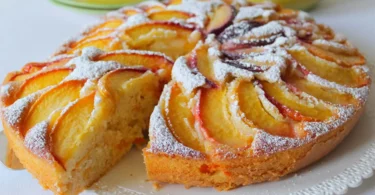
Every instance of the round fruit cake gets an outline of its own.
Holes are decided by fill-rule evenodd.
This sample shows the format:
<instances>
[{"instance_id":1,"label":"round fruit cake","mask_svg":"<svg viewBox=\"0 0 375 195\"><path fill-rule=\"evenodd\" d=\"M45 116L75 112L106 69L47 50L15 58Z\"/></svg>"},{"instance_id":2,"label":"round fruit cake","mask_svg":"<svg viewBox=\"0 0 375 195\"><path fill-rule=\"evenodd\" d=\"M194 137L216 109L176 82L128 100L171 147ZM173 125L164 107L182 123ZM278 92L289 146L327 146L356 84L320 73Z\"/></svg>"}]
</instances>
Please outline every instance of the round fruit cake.
<instances>
[{"instance_id":1,"label":"round fruit cake","mask_svg":"<svg viewBox=\"0 0 375 195\"><path fill-rule=\"evenodd\" d=\"M271 3L257 4L245 1L217 0L213 1L183 0L171 0L166 2L149 1L109 13L104 20L89 27L78 36L65 43L47 62L27 64L19 71L8 74L1 89L1 114L5 132L9 141L9 157L18 158L22 165L40 181L41 185L59 194L77 194L96 181L128 151L133 144L145 142L144 135L149 135L148 145L143 151L147 174L151 181L183 184L188 187L193 186L214 187L220 191L254 183L274 180L304 167L326 155L339 144L350 131L361 116L368 95L370 80L365 58L342 35L336 34L328 27L317 23L305 12L286 9Z\"/></svg>"}]
</instances>

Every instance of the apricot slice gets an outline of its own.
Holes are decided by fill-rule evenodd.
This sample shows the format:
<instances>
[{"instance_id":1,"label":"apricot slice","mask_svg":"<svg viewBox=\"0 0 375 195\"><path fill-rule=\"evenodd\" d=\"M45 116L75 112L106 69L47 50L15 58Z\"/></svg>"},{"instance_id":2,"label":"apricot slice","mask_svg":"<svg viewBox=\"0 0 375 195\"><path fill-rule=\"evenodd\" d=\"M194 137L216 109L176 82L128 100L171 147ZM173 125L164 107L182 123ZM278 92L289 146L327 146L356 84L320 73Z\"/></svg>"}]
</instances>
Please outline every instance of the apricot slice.
<instances>
[{"instance_id":1,"label":"apricot slice","mask_svg":"<svg viewBox=\"0 0 375 195\"><path fill-rule=\"evenodd\" d=\"M58 118L55 126L52 131L52 142L54 143L52 148L52 152L59 162L64 166L69 159L73 156L76 150L80 145L80 138L86 133L90 131L87 125L94 107L94 101L95 93L91 94L78 100L75 104L70 107Z\"/></svg>"},{"instance_id":2,"label":"apricot slice","mask_svg":"<svg viewBox=\"0 0 375 195\"><path fill-rule=\"evenodd\" d=\"M28 113L23 126L22 129L24 135L31 128L35 125L42 121L47 119L50 114L54 111L64 107L71 102L79 98L80 96L80 91L83 86L85 82L84 80L71 80L73 81L68 81L61 84L48 91L38 98L35 102L30 109L29 113Z\"/></svg>"},{"instance_id":3,"label":"apricot slice","mask_svg":"<svg viewBox=\"0 0 375 195\"><path fill-rule=\"evenodd\" d=\"M271 83L263 81L261 83L266 94L269 99L280 111L283 115L297 121L325 121L333 115L332 111L325 105L321 103L317 102L317 103L303 99L299 97L295 94L288 90L288 88L280 83Z\"/></svg>"},{"instance_id":4,"label":"apricot slice","mask_svg":"<svg viewBox=\"0 0 375 195\"><path fill-rule=\"evenodd\" d=\"M179 142L188 147L200 151L204 151L204 146L195 130L194 125L194 116L191 110L188 105L190 99L184 95L180 89L177 84L173 84L171 88L170 96L169 101L165 102L165 106L164 113L168 126L175 137Z\"/></svg>"},{"instance_id":5,"label":"apricot slice","mask_svg":"<svg viewBox=\"0 0 375 195\"><path fill-rule=\"evenodd\" d=\"M369 81L367 77L362 73L355 70L351 68L345 68L338 65L332 62L327 61L318 57L316 57L307 51L305 50L289 50L289 52L293 57L296 60L309 71L314 74L320 77L329 81L335 82L342 85L350 87L360 87L366 85Z\"/></svg>"},{"instance_id":6,"label":"apricot slice","mask_svg":"<svg viewBox=\"0 0 375 195\"><path fill-rule=\"evenodd\" d=\"M63 68L65 69L55 69L45 72L43 72L32 77L24 82L20 88L19 92L18 93L18 98L22 98L30 94L49 86L55 85L61 82L65 77L69 75L72 70L68 68Z\"/></svg>"}]
</instances>

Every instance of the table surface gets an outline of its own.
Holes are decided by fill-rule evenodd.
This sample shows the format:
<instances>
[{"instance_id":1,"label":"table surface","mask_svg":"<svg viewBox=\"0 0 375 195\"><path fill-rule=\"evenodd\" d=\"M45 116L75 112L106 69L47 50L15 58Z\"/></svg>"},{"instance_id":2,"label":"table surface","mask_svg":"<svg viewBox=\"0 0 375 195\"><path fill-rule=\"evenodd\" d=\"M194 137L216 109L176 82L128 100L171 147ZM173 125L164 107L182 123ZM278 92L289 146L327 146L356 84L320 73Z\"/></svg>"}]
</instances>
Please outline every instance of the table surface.
<instances>
[{"instance_id":1,"label":"table surface","mask_svg":"<svg viewBox=\"0 0 375 195\"><path fill-rule=\"evenodd\" d=\"M7 72L18 69L27 62L34 61L43 61L56 50L55 49L68 38L77 33L86 25L95 22L100 14L96 13L88 13L56 5L50 1L42 0L3 0L0 4L0 78L1 81ZM347 36L366 56L370 63L375 61L375 57L374 53L375 49L375 0L323 0L316 9L312 11L312 15L320 22L329 25L335 30ZM348 194L359 195L368 195L375 194L375 177L368 179L358 188L349 190ZM0 187L17 182L15 177L10 176L2 166L0 166ZM18 189L21 185L14 185L14 187L8 187L4 189L10 190L14 189L18 194L23 194L28 191ZM1 194L16 194L12 191L2 191ZM8 181L1 177L8 177Z\"/></svg>"}]
</instances>

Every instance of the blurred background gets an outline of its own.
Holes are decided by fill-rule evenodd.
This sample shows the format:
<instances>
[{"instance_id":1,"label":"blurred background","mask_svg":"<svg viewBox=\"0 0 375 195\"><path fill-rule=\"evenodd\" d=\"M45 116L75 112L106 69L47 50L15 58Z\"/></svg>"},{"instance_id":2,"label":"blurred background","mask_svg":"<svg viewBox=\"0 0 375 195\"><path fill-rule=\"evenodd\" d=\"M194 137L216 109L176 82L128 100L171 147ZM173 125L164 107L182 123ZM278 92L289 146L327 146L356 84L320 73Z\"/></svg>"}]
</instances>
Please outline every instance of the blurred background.
<instances>
[{"instance_id":1,"label":"blurred background","mask_svg":"<svg viewBox=\"0 0 375 195\"><path fill-rule=\"evenodd\" d=\"M141 2L143 0L53 0L56 2L64 5L87 9L114 9L119 8L126 5L129 5ZM316 5L320 0L267 0L281 5L288 8L298 9L309 10L315 7ZM254 2L263 2L266 0L251 0Z\"/></svg>"}]
</instances>

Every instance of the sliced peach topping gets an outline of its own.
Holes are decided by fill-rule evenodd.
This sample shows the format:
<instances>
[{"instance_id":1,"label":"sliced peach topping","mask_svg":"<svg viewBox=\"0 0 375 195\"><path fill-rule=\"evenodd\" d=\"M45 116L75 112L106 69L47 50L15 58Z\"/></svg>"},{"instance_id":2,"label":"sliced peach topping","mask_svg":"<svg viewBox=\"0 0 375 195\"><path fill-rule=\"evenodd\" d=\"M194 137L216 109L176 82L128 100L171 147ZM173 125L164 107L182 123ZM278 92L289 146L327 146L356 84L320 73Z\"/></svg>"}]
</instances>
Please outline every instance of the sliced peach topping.
<instances>
[{"instance_id":1,"label":"sliced peach topping","mask_svg":"<svg viewBox=\"0 0 375 195\"><path fill-rule=\"evenodd\" d=\"M30 94L49 86L55 85L61 82L65 77L69 75L72 70L68 68L65 68L61 69L53 69L49 71L38 74L25 81L20 88L20 89L17 95L18 98L22 98Z\"/></svg>"},{"instance_id":2,"label":"sliced peach topping","mask_svg":"<svg viewBox=\"0 0 375 195\"><path fill-rule=\"evenodd\" d=\"M202 45L202 46L196 49L191 53L190 53L188 58L188 62L192 67L190 68L197 68L198 71L209 80L213 82L215 82L215 76L213 70L213 64L212 60L214 60L210 58L208 54L208 46L206 45Z\"/></svg>"},{"instance_id":3,"label":"sliced peach topping","mask_svg":"<svg viewBox=\"0 0 375 195\"><path fill-rule=\"evenodd\" d=\"M152 20L159 21L166 21L174 19L186 20L194 16L193 15L193 14L185 12L173 10L164 10L162 11L150 13L148 17Z\"/></svg>"},{"instance_id":4,"label":"sliced peach topping","mask_svg":"<svg viewBox=\"0 0 375 195\"><path fill-rule=\"evenodd\" d=\"M262 129L269 133L273 135L292 137L293 135L293 130L288 122L282 119L275 118L274 116L269 113L273 111L269 108L265 109L266 108L262 103L260 99L259 94L256 89L253 83L248 81L243 81L239 83L237 90L236 98L238 101L240 111L244 114L245 118L245 122L249 125Z\"/></svg>"},{"instance_id":5,"label":"sliced peach topping","mask_svg":"<svg viewBox=\"0 0 375 195\"><path fill-rule=\"evenodd\" d=\"M356 65L364 65L366 62L365 58L357 51L354 52L349 54L350 53L344 53L336 52L329 50L321 48L320 47L309 44L305 43L307 44L304 44L307 48L309 52L310 52L314 55L318 56L323 59L330 61L335 62L342 66L345 66L350 67Z\"/></svg>"},{"instance_id":6,"label":"sliced peach topping","mask_svg":"<svg viewBox=\"0 0 375 195\"><path fill-rule=\"evenodd\" d=\"M293 57L296 60L310 72L320 77L329 81L335 82L342 85L350 87L360 87L366 85L369 81L367 77L362 73L351 68L342 67L332 62L316 57L310 53L304 50L290 50L289 52Z\"/></svg>"},{"instance_id":7,"label":"sliced peach topping","mask_svg":"<svg viewBox=\"0 0 375 195\"><path fill-rule=\"evenodd\" d=\"M175 59L180 56L184 55L191 51L195 46L198 41L202 39L202 34L198 31L191 27L183 26L183 25L171 22L155 22L143 24L130 28L125 31L125 40L129 39L128 44L131 49L146 50L156 51L164 53L169 56Z\"/></svg>"},{"instance_id":8,"label":"sliced peach topping","mask_svg":"<svg viewBox=\"0 0 375 195\"><path fill-rule=\"evenodd\" d=\"M169 79L171 69L173 65L173 61L169 60L169 59L164 57L164 56L148 53L134 52L117 52L115 53L109 53L102 55L99 56L94 59L97 61L115 61L126 66L142 66L147 68L155 72L156 71L160 69L164 69L167 73Z\"/></svg>"},{"instance_id":9,"label":"sliced peach topping","mask_svg":"<svg viewBox=\"0 0 375 195\"><path fill-rule=\"evenodd\" d=\"M271 83L263 81L262 80L261 84L265 92L267 97L280 111L283 115L297 121L323 121L329 119L333 115L332 111L325 105L319 102L309 101L306 99L301 98L289 90L286 86L281 83Z\"/></svg>"},{"instance_id":10,"label":"sliced peach topping","mask_svg":"<svg viewBox=\"0 0 375 195\"><path fill-rule=\"evenodd\" d=\"M308 80L301 76L292 73L292 74L288 75L284 78L285 82L301 91L302 91L319 99L335 104L347 105L348 104L354 104L358 102L353 97L351 94L341 93L335 89L324 87L314 83L308 81Z\"/></svg>"},{"instance_id":11,"label":"sliced peach topping","mask_svg":"<svg viewBox=\"0 0 375 195\"><path fill-rule=\"evenodd\" d=\"M80 143L80 139L86 134L90 132L90 128L87 127L87 125L94 107L94 102L95 92L89 95L80 99L73 105L66 110L57 120L55 127L53 128L51 137L53 143L52 152L57 159L64 167L67 161L73 156L77 148L79 148Z\"/></svg>"},{"instance_id":12,"label":"sliced peach topping","mask_svg":"<svg viewBox=\"0 0 375 195\"><path fill-rule=\"evenodd\" d=\"M237 129L236 129L231 121L231 118L228 106L230 106L226 96L226 88L211 88L209 89L201 89L201 96L197 106L195 109L195 118L198 123L200 127L199 129L208 141L214 143L218 143L227 145L235 148L244 147L248 146L252 141L252 136L248 136L244 135Z\"/></svg>"},{"instance_id":13,"label":"sliced peach topping","mask_svg":"<svg viewBox=\"0 0 375 195\"><path fill-rule=\"evenodd\" d=\"M180 89L177 84L173 84L171 88L170 97L168 102L165 102L164 114L169 128L177 140L184 145L199 151L204 151L204 147L202 141L199 136L195 130L194 125L194 116L192 112L189 108L189 98L184 95Z\"/></svg>"},{"instance_id":14,"label":"sliced peach topping","mask_svg":"<svg viewBox=\"0 0 375 195\"><path fill-rule=\"evenodd\" d=\"M168 5L178 5L182 3L182 0L168 0Z\"/></svg>"},{"instance_id":15,"label":"sliced peach topping","mask_svg":"<svg viewBox=\"0 0 375 195\"><path fill-rule=\"evenodd\" d=\"M65 65L70 59L71 61L71 57L65 57L67 58L62 58L54 61L48 62L39 63L37 62L32 62L27 64L22 68L22 72L28 73L32 73L41 70L43 68L48 67L50 68L55 67L59 67Z\"/></svg>"},{"instance_id":16,"label":"sliced peach topping","mask_svg":"<svg viewBox=\"0 0 375 195\"><path fill-rule=\"evenodd\" d=\"M85 37L76 42L71 43L69 46L72 48L77 47L77 45L84 44L85 42L89 42L91 40L95 38L104 37L109 35L115 31L112 29L104 29L106 30L97 31L85 36L83 36Z\"/></svg>"},{"instance_id":17,"label":"sliced peach topping","mask_svg":"<svg viewBox=\"0 0 375 195\"><path fill-rule=\"evenodd\" d=\"M235 13L235 11L233 7L227 4L223 4L217 8L214 12L213 16L211 17L209 22L206 28L206 31L209 33L213 33L217 34L219 33L231 24L233 19L234 19Z\"/></svg>"},{"instance_id":18,"label":"sliced peach topping","mask_svg":"<svg viewBox=\"0 0 375 195\"><path fill-rule=\"evenodd\" d=\"M85 32L85 35L90 35L96 32L100 29L113 29L118 27L125 21L122 19L113 19L106 21L103 23L97 26L96 26L88 31L89 32Z\"/></svg>"},{"instance_id":19,"label":"sliced peach topping","mask_svg":"<svg viewBox=\"0 0 375 195\"><path fill-rule=\"evenodd\" d=\"M118 99L121 97L116 97L122 89L122 85L126 82L133 78L135 78L140 76L147 70L145 69L135 69L123 68L125 69L120 69L110 72L103 76L100 80L101 84L103 84L104 88L102 92L107 95L112 96L116 96L112 98Z\"/></svg>"},{"instance_id":20,"label":"sliced peach topping","mask_svg":"<svg viewBox=\"0 0 375 195\"><path fill-rule=\"evenodd\" d=\"M47 119L50 114L54 111L64 107L71 102L79 98L80 96L80 91L83 86L85 82L84 80L71 80L73 81L68 81L61 84L48 91L38 98L38 99L32 106L25 119L22 129L24 135L31 128L35 125L42 121Z\"/></svg>"},{"instance_id":21,"label":"sliced peach topping","mask_svg":"<svg viewBox=\"0 0 375 195\"><path fill-rule=\"evenodd\" d=\"M141 10L132 8L128 9L125 9L121 12L124 14L128 16L131 16L137 14L141 12Z\"/></svg>"},{"instance_id":22,"label":"sliced peach topping","mask_svg":"<svg viewBox=\"0 0 375 195\"><path fill-rule=\"evenodd\" d=\"M111 37L104 37L106 38L101 38L92 40L88 40L84 42L80 43L66 52L69 54L73 54L78 51L82 50L83 48L90 47L95 47L102 50L106 51L110 51L122 49L122 45L121 42L118 41Z\"/></svg>"}]
</instances>

